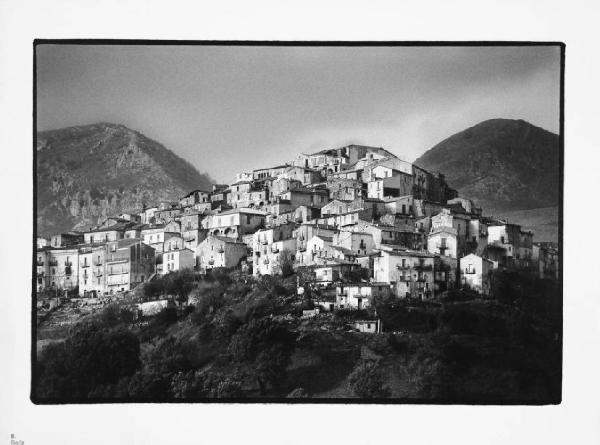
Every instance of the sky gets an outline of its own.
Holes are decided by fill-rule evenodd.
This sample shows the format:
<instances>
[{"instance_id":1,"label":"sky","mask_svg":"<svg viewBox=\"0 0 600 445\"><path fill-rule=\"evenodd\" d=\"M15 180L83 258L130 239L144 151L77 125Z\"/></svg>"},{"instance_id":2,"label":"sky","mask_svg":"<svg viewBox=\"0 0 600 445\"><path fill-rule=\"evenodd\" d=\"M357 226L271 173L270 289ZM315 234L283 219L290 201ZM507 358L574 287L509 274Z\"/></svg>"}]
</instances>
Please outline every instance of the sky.
<instances>
[{"instance_id":1,"label":"sky","mask_svg":"<svg viewBox=\"0 0 600 445\"><path fill-rule=\"evenodd\" d=\"M37 49L37 122L39 131L100 122L123 124L159 142L219 182L230 182L238 172L282 164L295 158L298 153L308 153L353 143L384 147L406 161L413 161L436 144L455 133L491 118L522 119L558 134L559 129L560 51L557 47L357 47L189 46L89 45L39 45Z\"/></svg>"}]
</instances>

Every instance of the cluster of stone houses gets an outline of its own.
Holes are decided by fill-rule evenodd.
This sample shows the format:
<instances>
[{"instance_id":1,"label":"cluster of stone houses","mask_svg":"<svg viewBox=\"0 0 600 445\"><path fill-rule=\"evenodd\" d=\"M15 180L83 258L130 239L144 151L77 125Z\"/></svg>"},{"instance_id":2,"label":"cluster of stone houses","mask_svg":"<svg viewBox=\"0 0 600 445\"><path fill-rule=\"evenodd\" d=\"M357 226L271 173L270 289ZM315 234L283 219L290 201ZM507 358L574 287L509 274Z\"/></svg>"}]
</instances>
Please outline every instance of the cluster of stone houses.
<instances>
[{"instance_id":1,"label":"cluster of stone houses","mask_svg":"<svg viewBox=\"0 0 600 445\"><path fill-rule=\"evenodd\" d=\"M156 276L184 269L193 269L201 273L213 268L241 268L256 275L279 274L292 267L303 277L298 291L318 290L319 304L326 310L337 308L365 308L375 295L393 294L398 297L428 299L457 286L469 287L485 295L490 294L492 271L500 267L536 267L540 276L558 277L558 252L549 244L533 244L533 234L503 220L483 216L481 209L449 187L442 174L434 174L398 158L384 148L350 145L298 157L288 164L238 174L232 184L214 184L211 190L195 190L175 202L164 202L136 213L118 215L87 231L63 233L48 239L37 238L37 290L57 289L78 289L80 296L127 291Z\"/></svg>"}]
</instances>

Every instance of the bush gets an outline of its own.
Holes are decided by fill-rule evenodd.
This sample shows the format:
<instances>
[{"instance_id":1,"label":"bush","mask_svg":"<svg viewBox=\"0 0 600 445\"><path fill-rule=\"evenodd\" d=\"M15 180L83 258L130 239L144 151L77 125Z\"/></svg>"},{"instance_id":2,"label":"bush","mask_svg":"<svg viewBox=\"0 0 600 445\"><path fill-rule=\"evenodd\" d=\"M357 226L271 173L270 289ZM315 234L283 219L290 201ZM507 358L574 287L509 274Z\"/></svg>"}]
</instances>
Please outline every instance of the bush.
<instances>
[{"instance_id":1,"label":"bush","mask_svg":"<svg viewBox=\"0 0 600 445\"><path fill-rule=\"evenodd\" d=\"M173 376L171 383L171 390L173 395L177 398L238 398L242 396L242 384L240 380L234 376L227 376L219 373L196 371L191 371L186 373L181 372Z\"/></svg>"},{"instance_id":2,"label":"bush","mask_svg":"<svg viewBox=\"0 0 600 445\"><path fill-rule=\"evenodd\" d=\"M59 398L76 399L89 397L99 385L114 385L123 377L132 375L141 365L140 358L140 345L136 336L130 332L121 329L105 331L95 324L88 323L75 326L65 343L49 346L44 352L38 363L39 384L36 393L40 398Z\"/></svg>"},{"instance_id":3,"label":"bush","mask_svg":"<svg viewBox=\"0 0 600 445\"><path fill-rule=\"evenodd\" d=\"M373 362L360 362L355 368L349 376L349 382L351 390L353 391L355 395L361 398L383 398L389 396L389 391L384 385L383 374L377 364Z\"/></svg>"}]
</instances>

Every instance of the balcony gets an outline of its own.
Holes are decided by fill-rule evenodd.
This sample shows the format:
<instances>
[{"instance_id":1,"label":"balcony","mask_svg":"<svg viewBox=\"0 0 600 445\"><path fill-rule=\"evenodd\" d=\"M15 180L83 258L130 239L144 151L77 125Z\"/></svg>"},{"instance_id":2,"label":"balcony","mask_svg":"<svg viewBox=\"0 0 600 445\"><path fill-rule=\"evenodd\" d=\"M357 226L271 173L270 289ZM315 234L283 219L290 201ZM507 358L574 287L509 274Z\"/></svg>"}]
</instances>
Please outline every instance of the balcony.
<instances>
[{"instance_id":1,"label":"balcony","mask_svg":"<svg viewBox=\"0 0 600 445\"><path fill-rule=\"evenodd\" d=\"M224 247L219 247L217 250L218 253L224 253L225 251Z\"/></svg>"},{"instance_id":2,"label":"balcony","mask_svg":"<svg viewBox=\"0 0 600 445\"><path fill-rule=\"evenodd\" d=\"M416 281L422 283L422 282L426 282L427 280L427 275L421 275L417 276L417 277Z\"/></svg>"},{"instance_id":3,"label":"balcony","mask_svg":"<svg viewBox=\"0 0 600 445\"><path fill-rule=\"evenodd\" d=\"M70 266L66 266L68 267L65 267L65 275L72 275L72 268Z\"/></svg>"},{"instance_id":4,"label":"balcony","mask_svg":"<svg viewBox=\"0 0 600 445\"><path fill-rule=\"evenodd\" d=\"M104 263L100 260L101 261L96 261L92 264L95 266L102 266L103 264Z\"/></svg>"},{"instance_id":5,"label":"balcony","mask_svg":"<svg viewBox=\"0 0 600 445\"><path fill-rule=\"evenodd\" d=\"M275 246L273 246L271 250L273 254L274 253L279 253L279 248Z\"/></svg>"},{"instance_id":6,"label":"balcony","mask_svg":"<svg viewBox=\"0 0 600 445\"><path fill-rule=\"evenodd\" d=\"M268 244L268 240L267 239L263 239L259 241L261 244L266 245Z\"/></svg>"},{"instance_id":7,"label":"balcony","mask_svg":"<svg viewBox=\"0 0 600 445\"><path fill-rule=\"evenodd\" d=\"M408 264L403 265L401 264L397 264L396 267L399 270L406 270L410 269L410 265Z\"/></svg>"},{"instance_id":8,"label":"balcony","mask_svg":"<svg viewBox=\"0 0 600 445\"><path fill-rule=\"evenodd\" d=\"M423 264L419 263L421 264L416 264L414 267L415 270L426 271L432 271L433 269L433 265L429 264Z\"/></svg>"},{"instance_id":9,"label":"balcony","mask_svg":"<svg viewBox=\"0 0 600 445\"><path fill-rule=\"evenodd\" d=\"M50 260L49 262L49 266L57 267L58 265L58 261L54 259L55 260Z\"/></svg>"},{"instance_id":10,"label":"balcony","mask_svg":"<svg viewBox=\"0 0 600 445\"><path fill-rule=\"evenodd\" d=\"M80 265L80 267L85 268L89 268L91 265L87 263L84 263Z\"/></svg>"},{"instance_id":11,"label":"balcony","mask_svg":"<svg viewBox=\"0 0 600 445\"><path fill-rule=\"evenodd\" d=\"M214 265L215 262L214 259L210 259L209 261L208 259L208 264L210 265Z\"/></svg>"},{"instance_id":12,"label":"balcony","mask_svg":"<svg viewBox=\"0 0 600 445\"><path fill-rule=\"evenodd\" d=\"M65 261L64 265L66 266L64 267L70 267L72 266L72 262L70 261Z\"/></svg>"},{"instance_id":13,"label":"balcony","mask_svg":"<svg viewBox=\"0 0 600 445\"><path fill-rule=\"evenodd\" d=\"M95 278L99 278L103 276L103 273L101 272L97 272L93 274L94 279Z\"/></svg>"},{"instance_id":14,"label":"balcony","mask_svg":"<svg viewBox=\"0 0 600 445\"><path fill-rule=\"evenodd\" d=\"M44 277L45 273L44 275L44 272L37 272L37 277L39 278Z\"/></svg>"},{"instance_id":15,"label":"balcony","mask_svg":"<svg viewBox=\"0 0 600 445\"><path fill-rule=\"evenodd\" d=\"M38 267L40 267L44 266L44 261L37 260L36 264L37 264Z\"/></svg>"},{"instance_id":16,"label":"balcony","mask_svg":"<svg viewBox=\"0 0 600 445\"><path fill-rule=\"evenodd\" d=\"M270 262L268 258L264 259L263 263L266 265L270 264L268 263Z\"/></svg>"},{"instance_id":17,"label":"balcony","mask_svg":"<svg viewBox=\"0 0 600 445\"><path fill-rule=\"evenodd\" d=\"M128 274L130 272L127 270L119 270L115 271L109 271L108 274L109 276L118 275Z\"/></svg>"},{"instance_id":18,"label":"balcony","mask_svg":"<svg viewBox=\"0 0 600 445\"><path fill-rule=\"evenodd\" d=\"M129 263L129 259L127 258L120 258L122 259L116 258L118 259L113 259L106 262L109 264Z\"/></svg>"}]
</instances>

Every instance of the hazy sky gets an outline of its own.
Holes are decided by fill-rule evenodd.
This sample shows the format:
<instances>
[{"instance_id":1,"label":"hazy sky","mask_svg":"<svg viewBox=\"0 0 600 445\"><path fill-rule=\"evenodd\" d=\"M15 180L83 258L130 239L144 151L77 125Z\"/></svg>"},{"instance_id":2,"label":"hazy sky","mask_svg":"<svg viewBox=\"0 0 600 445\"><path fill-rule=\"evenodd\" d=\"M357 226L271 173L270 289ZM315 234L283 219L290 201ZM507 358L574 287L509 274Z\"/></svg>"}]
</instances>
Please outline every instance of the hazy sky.
<instances>
[{"instance_id":1,"label":"hazy sky","mask_svg":"<svg viewBox=\"0 0 600 445\"><path fill-rule=\"evenodd\" d=\"M560 59L558 47L384 47L345 47L98 46L44 45L37 48L38 130L44 130L103 121L123 124L160 142L218 181L230 181L237 172L281 163L293 159L296 154L355 143L385 147L410 162L448 136L484 120L497 117L523 119L554 132L559 131L559 85Z\"/></svg>"}]
</instances>

